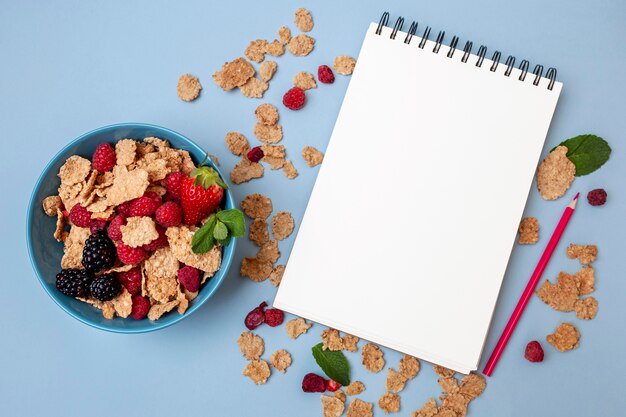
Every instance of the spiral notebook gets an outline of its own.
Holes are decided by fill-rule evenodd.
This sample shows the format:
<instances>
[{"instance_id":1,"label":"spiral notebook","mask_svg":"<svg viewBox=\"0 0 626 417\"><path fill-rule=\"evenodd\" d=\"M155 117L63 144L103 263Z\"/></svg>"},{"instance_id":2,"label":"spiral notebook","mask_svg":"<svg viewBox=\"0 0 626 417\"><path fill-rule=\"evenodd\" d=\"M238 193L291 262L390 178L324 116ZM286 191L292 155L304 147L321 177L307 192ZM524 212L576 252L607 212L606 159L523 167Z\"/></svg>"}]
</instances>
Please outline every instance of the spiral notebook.
<instances>
[{"instance_id":1,"label":"spiral notebook","mask_svg":"<svg viewBox=\"0 0 626 417\"><path fill-rule=\"evenodd\" d=\"M388 13L379 22L369 25L354 71L291 254L274 305L289 312L361 338L464 373L477 368L526 199L562 86L555 78L557 70L536 65L531 72L528 60L505 59L498 50L488 55L487 47L474 48L470 41L460 44L456 35L446 44L443 30L431 38L430 27L419 31L415 21L405 33L402 17L390 28Z\"/></svg>"}]
</instances>

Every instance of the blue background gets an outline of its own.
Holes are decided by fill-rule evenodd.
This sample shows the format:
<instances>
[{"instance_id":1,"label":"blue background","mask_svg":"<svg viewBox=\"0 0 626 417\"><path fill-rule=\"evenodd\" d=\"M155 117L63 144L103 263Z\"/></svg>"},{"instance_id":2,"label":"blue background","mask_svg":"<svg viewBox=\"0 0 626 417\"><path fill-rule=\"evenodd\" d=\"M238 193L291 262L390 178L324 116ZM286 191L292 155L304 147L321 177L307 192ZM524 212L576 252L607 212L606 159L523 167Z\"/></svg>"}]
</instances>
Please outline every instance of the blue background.
<instances>
[{"instance_id":1,"label":"blue background","mask_svg":"<svg viewBox=\"0 0 626 417\"><path fill-rule=\"evenodd\" d=\"M567 137L589 132L605 137L613 147L612 159L599 172L577 179L563 200L543 202L533 186L525 214L538 217L542 228L538 246L515 247L485 350L490 352L567 201L577 192L604 186L610 195L606 206L595 208L582 201L544 276L552 279L560 271L576 272L579 263L567 259L563 250L570 242L599 244L600 254L596 264L599 313L594 321L582 322L571 313L555 312L534 296L485 393L470 405L469 416L552 416L623 415L626 404L624 393L626 358L623 256L626 166L624 162L626 31L626 5L618 0L495 1L386 2L362 1L243 1L237 2L166 1L52 2L3 1L0 8L0 118L2 150L0 164L2 245L0 253L3 272L0 282L0 415L110 415L321 416L319 395L302 393L299 384L304 373L318 370L309 352L323 329L319 324L295 341L289 340L283 328L258 328L266 344L266 359L275 349L286 348L295 360L285 375L274 373L267 384L258 388L240 374L247 363L235 345L245 314L262 300L271 301L276 289L268 282L257 284L240 277L235 267L215 296L193 316L168 329L144 335L118 335L90 328L69 317L51 301L37 282L28 259L24 238L27 199L43 165L72 138L101 125L135 121L163 125L186 135L220 158L226 172L237 162L224 146L224 135L229 130L241 131L253 142L254 108L261 102L278 103L298 70L314 72L319 64L330 64L337 54L357 55L366 27L388 9L394 19L400 15L446 31L448 41L454 33L466 39L536 63L557 67L564 89L543 153ZM298 152L307 144L324 150L350 78L338 76L335 84L310 91L306 107L298 113L279 108L286 146L301 176L290 182L279 172L266 171L264 178L233 188L237 200L254 191L271 196L275 209L292 211L298 225L318 170L306 167ZM280 25L293 26L293 11L300 6L310 7L315 19L316 50L304 59L287 54L277 59L279 69L262 102L219 90L209 76L225 62L240 56L251 39L273 39ZM529 340L542 340L562 321L573 321L583 334L579 349L561 354L544 342L547 357L542 365L525 362L522 351ZM441 393L431 367L425 363L420 374L402 393L402 416ZM354 379L364 380L367 390L360 398L375 402L384 391L385 374L370 375L360 364L360 354L350 354ZM176 80L185 71L199 76L205 89L195 103L182 103L175 95ZM251 243L242 240L235 261L256 252ZM386 366L396 366L400 355L385 349ZM280 243L285 263L294 236Z\"/></svg>"}]
</instances>

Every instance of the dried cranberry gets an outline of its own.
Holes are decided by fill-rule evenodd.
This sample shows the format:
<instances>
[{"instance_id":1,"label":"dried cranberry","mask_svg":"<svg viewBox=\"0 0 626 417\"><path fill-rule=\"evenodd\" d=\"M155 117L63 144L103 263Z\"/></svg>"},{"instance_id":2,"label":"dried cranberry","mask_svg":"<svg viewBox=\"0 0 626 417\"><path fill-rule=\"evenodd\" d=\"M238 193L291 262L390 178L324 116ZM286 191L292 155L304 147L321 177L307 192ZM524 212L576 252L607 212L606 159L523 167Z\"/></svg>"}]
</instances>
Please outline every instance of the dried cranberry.
<instances>
[{"instance_id":1,"label":"dried cranberry","mask_svg":"<svg viewBox=\"0 0 626 417\"><path fill-rule=\"evenodd\" d=\"M544 351L541 345L538 341L532 341L527 344L525 351L525 357L528 361L533 362L542 362L544 358Z\"/></svg>"},{"instance_id":2,"label":"dried cranberry","mask_svg":"<svg viewBox=\"0 0 626 417\"><path fill-rule=\"evenodd\" d=\"M599 189L595 189L589 192L587 196L587 199L590 205L595 206L600 206L605 204L607 200L607 194L605 190L600 188Z\"/></svg>"},{"instance_id":3,"label":"dried cranberry","mask_svg":"<svg viewBox=\"0 0 626 417\"><path fill-rule=\"evenodd\" d=\"M331 69L326 65L321 65L318 69L318 78L320 82L326 84L330 84L334 83L335 79L334 75Z\"/></svg>"},{"instance_id":4,"label":"dried cranberry","mask_svg":"<svg viewBox=\"0 0 626 417\"><path fill-rule=\"evenodd\" d=\"M337 391L341 386L342 385L332 379L328 379L327 381L326 379L326 390L333 392Z\"/></svg>"},{"instance_id":5,"label":"dried cranberry","mask_svg":"<svg viewBox=\"0 0 626 417\"><path fill-rule=\"evenodd\" d=\"M267 303L265 301L248 313L244 321L245 326L250 330L254 329L265 322L265 307L267 307Z\"/></svg>"},{"instance_id":6,"label":"dried cranberry","mask_svg":"<svg viewBox=\"0 0 626 417\"><path fill-rule=\"evenodd\" d=\"M265 311L265 323L272 327L274 327L278 326L282 324L284 319L284 315L283 311L278 309L273 308Z\"/></svg>"},{"instance_id":7,"label":"dried cranberry","mask_svg":"<svg viewBox=\"0 0 626 417\"><path fill-rule=\"evenodd\" d=\"M326 383L324 378L316 374L312 373L309 373L304 376L302 383L302 390L305 392L326 392Z\"/></svg>"},{"instance_id":8,"label":"dried cranberry","mask_svg":"<svg viewBox=\"0 0 626 417\"><path fill-rule=\"evenodd\" d=\"M252 148L247 154L247 159L252 162L257 162L261 160L264 156L264 153L260 146L259 146Z\"/></svg>"}]
</instances>

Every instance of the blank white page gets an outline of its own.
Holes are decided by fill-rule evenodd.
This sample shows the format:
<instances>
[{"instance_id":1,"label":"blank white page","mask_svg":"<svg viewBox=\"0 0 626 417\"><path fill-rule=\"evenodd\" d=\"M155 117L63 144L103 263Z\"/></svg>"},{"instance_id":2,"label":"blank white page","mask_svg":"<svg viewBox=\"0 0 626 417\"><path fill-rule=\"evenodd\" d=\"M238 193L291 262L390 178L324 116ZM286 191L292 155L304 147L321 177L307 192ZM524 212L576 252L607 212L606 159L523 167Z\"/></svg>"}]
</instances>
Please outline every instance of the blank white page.
<instances>
[{"instance_id":1,"label":"blank white page","mask_svg":"<svg viewBox=\"0 0 626 417\"><path fill-rule=\"evenodd\" d=\"M521 73L517 68L507 78L503 62L491 73L491 61L486 58L481 68L476 66L477 56L471 55L466 63L461 62L462 50L457 50L452 58L446 57L448 46L442 46L439 54L433 53L434 41L419 49L420 37L414 36L410 44L403 43L406 34L400 31L395 40L390 39L391 29L385 27L380 35L375 34L377 24L372 23L367 33L277 295L274 306L303 317L463 373L476 369L538 160L562 86L559 82L548 91L549 80L541 77L539 85L533 85L534 76L530 71L523 82L518 79Z\"/></svg>"}]
</instances>

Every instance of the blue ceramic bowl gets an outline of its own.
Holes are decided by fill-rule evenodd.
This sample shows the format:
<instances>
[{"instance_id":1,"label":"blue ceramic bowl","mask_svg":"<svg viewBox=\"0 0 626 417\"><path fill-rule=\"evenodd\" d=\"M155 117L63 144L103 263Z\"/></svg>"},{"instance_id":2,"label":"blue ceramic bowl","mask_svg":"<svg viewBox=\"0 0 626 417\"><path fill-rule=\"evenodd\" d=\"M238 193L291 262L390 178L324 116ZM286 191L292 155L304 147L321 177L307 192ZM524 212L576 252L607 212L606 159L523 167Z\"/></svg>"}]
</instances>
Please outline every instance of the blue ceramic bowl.
<instances>
[{"instance_id":1,"label":"blue ceramic bowl","mask_svg":"<svg viewBox=\"0 0 626 417\"><path fill-rule=\"evenodd\" d=\"M124 138L141 139L152 136L168 140L174 148L187 150L197 164L205 157L205 152L199 146L179 133L154 125L134 123L128 123L103 127L82 135L63 148L45 167L34 188L29 204L27 218L27 244L32 265L41 284L51 298L71 316L84 323L99 329L122 333L139 333L152 331L164 328L180 321L192 314L211 297L225 278L232 261L237 239L232 239L230 244L224 248L221 269L208 281L203 285L198 295L191 303L183 316L174 311L166 314L156 321L146 319L138 321L131 318L117 318L110 320L103 318L101 311L88 304L62 294L55 288L56 274L61 270L60 261L63 254L63 245L52 237L57 218L47 216L42 210L42 200L49 195L55 195L60 184L57 173L68 157L76 154L90 159L98 144L105 142L113 143ZM226 210L235 207L231 192L226 189L224 202ZM219 172L218 168L210 160L206 162Z\"/></svg>"}]
</instances>

